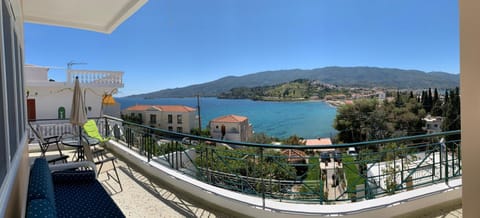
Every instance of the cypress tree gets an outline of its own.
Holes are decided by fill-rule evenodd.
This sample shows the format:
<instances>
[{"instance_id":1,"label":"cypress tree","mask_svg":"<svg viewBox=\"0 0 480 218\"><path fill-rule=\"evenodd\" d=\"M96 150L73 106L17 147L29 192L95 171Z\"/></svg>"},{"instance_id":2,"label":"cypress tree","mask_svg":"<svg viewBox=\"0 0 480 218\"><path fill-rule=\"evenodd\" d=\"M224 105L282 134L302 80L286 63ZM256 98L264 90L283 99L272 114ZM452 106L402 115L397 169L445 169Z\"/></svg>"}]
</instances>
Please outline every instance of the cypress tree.
<instances>
[{"instance_id":1,"label":"cypress tree","mask_svg":"<svg viewBox=\"0 0 480 218\"><path fill-rule=\"evenodd\" d=\"M433 104L436 104L439 99L438 91L436 87L434 90L433 100Z\"/></svg>"}]
</instances>

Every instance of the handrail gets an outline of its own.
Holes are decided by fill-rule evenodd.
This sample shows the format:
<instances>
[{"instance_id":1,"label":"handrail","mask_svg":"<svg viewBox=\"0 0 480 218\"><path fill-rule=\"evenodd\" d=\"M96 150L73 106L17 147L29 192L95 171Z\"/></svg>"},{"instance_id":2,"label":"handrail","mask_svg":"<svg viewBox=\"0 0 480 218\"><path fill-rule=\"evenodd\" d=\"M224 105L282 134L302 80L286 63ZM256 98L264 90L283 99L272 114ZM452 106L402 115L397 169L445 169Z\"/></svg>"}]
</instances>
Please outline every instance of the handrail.
<instances>
[{"instance_id":1,"label":"handrail","mask_svg":"<svg viewBox=\"0 0 480 218\"><path fill-rule=\"evenodd\" d=\"M226 189L260 197L264 199L281 199L306 203L340 202L366 200L419 188L442 182L447 182L452 178L460 177L462 173L460 130L425 135L421 135L354 143L337 144L325 146L321 145L308 146L304 145L274 145L222 140L169 131L127 121L109 116L96 118L101 134L109 136L132 151L146 157L147 162L154 161L186 174L197 180ZM279 152L289 149L301 150L305 153L292 156ZM334 149L338 151L324 157L325 152L319 153L320 149ZM354 155L347 155L347 147L355 147L359 152ZM37 120L38 123L57 121L56 120ZM441 137L445 138L444 142L438 141ZM341 154L339 161L337 153ZM185 136L190 140L184 141Z\"/></svg>"}]
</instances>

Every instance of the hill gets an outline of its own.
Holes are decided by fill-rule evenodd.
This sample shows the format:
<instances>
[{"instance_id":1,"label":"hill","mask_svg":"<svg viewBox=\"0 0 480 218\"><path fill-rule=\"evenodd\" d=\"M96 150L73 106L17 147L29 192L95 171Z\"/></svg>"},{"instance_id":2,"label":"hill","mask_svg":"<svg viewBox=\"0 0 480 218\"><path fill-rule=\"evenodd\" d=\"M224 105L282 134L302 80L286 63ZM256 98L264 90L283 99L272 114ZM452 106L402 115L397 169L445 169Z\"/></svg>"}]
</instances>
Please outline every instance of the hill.
<instances>
[{"instance_id":1,"label":"hill","mask_svg":"<svg viewBox=\"0 0 480 218\"><path fill-rule=\"evenodd\" d=\"M222 93L230 91L232 88L245 87L250 88L264 86L270 86L288 82L299 79L315 80L344 87L360 87L371 88L376 87L406 89L422 89L430 87L443 88L451 88L459 86L459 75L440 72L426 72L415 70L406 70L389 68L367 67L325 67L309 70L294 69L290 70L267 71L240 76L229 76L210 82L179 88L162 90L144 94L128 96L131 97L156 98L177 97L191 97L199 94L202 96L218 96Z\"/></svg>"}]
</instances>

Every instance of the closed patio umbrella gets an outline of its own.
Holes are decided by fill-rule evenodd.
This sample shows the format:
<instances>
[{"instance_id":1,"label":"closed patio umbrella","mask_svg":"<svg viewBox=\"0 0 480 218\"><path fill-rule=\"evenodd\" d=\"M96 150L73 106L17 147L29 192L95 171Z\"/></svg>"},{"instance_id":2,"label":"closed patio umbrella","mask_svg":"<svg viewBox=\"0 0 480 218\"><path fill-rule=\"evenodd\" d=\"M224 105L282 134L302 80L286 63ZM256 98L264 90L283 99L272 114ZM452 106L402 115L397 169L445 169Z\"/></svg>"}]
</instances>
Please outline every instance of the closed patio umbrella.
<instances>
[{"instance_id":1,"label":"closed patio umbrella","mask_svg":"<svg viewBox=\"0 0 480 218\"><path fill-rule=\"evenodd\" d=\"M77 125L79 129L79 143L83 142L82 141L82 128L83 124L85 124L87 120L87 116L85 106L85 104L80 86L78 77L76 77L74 86L72 103L70 117L70 123L73 125ZM88 143L84 147L85 154L87 157L87 159L91 160L90 147L89 149Z\"/></svg>"},{"instance_id":2,"label":"closed patio umbrella","mask_svg":"<svg viewBox=\"0 0 480 218\"><path fill-rule=\"evenodd\" d=\"M79 82L78 77L76 77L74 86L73 95L70 117L70 121L72 125L77 125L81 128L82 125L87 121L87 117L85 107L85 105L82 93Z\"/></svg>"}]
</instances>

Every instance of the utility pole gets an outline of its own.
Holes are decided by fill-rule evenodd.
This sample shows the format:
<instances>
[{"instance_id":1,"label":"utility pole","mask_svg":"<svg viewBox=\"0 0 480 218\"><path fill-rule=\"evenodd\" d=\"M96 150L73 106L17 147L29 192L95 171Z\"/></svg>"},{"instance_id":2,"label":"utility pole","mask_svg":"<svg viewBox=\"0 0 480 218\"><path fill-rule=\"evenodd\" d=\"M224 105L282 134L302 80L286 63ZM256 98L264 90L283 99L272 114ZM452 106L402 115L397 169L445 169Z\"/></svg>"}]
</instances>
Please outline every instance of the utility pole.
<instances>
[{"instance_id":1,"label":"utility pole","mask_svg":"<svg viewBox=\"0 0 480 218\"><path fill-rule=\"evenodd\" d=\"M201 122L200 103L199 97L200 97L198 93L197 95L197 104L198 120L199 132L203 131L202 130L201 127Z\"/></svg>"}]
</instances>

